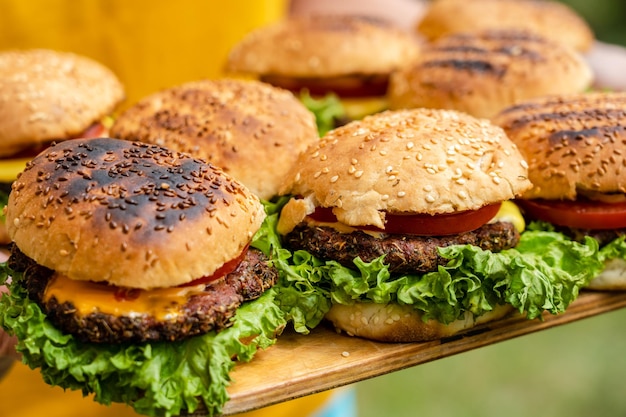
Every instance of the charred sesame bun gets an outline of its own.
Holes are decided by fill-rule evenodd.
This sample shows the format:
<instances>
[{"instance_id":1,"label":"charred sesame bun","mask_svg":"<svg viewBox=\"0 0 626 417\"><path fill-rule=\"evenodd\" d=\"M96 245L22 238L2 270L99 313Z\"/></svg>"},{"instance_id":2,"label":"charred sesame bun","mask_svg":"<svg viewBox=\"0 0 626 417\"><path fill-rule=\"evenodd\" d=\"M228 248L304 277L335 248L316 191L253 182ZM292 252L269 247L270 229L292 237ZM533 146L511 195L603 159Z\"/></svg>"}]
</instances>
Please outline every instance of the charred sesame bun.
<instances>
[{"instance_id":1,"label":"charred sesame bun","mask_svg":"<svg viewBox=\"0 0 626 417\"><path fill-rule=\"evenodd\" d=\"M453 110L413 109L379 113L335 129L324 136L319 143L309 148L295 163L280 194L293 194L302 198L293 199L283 208L279 225L281 233L291 229L316 207L330 207L340 222L352 226L372 225L381 229L385 229L385 213L403 214L418 213L437 215L477 209L493 203L511 199L528 190L531 185L527 178L526 164L517 148L507 137L502 129L491 124L488 120L480 119Z\"/></svg>"},{"instance_id":2,"label":"charred sesame bun","mask_svg":"<svg viewBox=\"0 0 626 417\"><path fill-rule=\"evenodd\" d=\"M42 49L12 50L0 52L0 153L0 157L9 156L24 148L29 148L42 143L78 136L94 123L111 114L124 98L125 94L122 84L113 72L101 64L89 58L71 53Z\"/></svg>"},{"instance_id":3,"label":"charred sesame bun","mask_svg":"<svg viewBox=\"0 0 626 417\"><path fill-rule=\"evenodd\" d=\"M548 97L524 102L506 109L494 118L494 122L501 126L517 145L529 164L529 178L534 186L523 194L519 204L527 218L547 222L575 240L583 240L587 235L597 239L606 258L604 271L590 283L589 288L607 290L626 289L626 245L623 240L626 232L626 160L624 149L626 142L626 93L598 92L583 94Z\"/></svg>"},{"instance_id":4,"label":"charred sesame bun","mask_svg":"<svg viewBox=\"0 0 626 417\"><path fill-rule=\"evenodd\" d=\"M319 139L314 117L294 95L288 91L257 81L229 79L195 81L170 88L146 97L120 115L111 128L111 136L122 139L156 144L201 158L219 167L242 183L261 199L269 199L276 194L280 182L292 163L302 151Z\"/></svg>"},{"instance_id":5,"label":"charred sesame bun","mask_svg":"<svg viewBox=\"0 0 626 417\"><path fill-rule=\"evenodd\" d=\"M356 74L387 74L417 55L418 45L414 39L385 21L371 17L347 15L310 15L290 18L278 23L253 31L230 51L226 70L257 75L275 75L310 78L317 77L329 77Z\"/></svg>"},{"instance_id":6,"label":"charred sesame bun","mask_svg":"<svg viewBox=\"0 0 626 417\"><path fill-rule=\"evenodd\" d=\"M523 31L489 31L458 34L443 37L425 47L417 60L411 65L393 74L391 78L388 93L389 104L392 109L423 107L456 109L478 117L493 117L501 110L519 101L545 95L576 93L584 91L592 84L593 76L591 69L579 53L569 47L555 43L534 33Z\"/></svg>"},{"instance_id":7,"label":"charred sesame bun","mask_svg":"<svg viewBox=\"0 0 626 417\"><path fill-rule=\"evenodd\" d=\"M595 194L626 193L626 160L622 150L626 142L626 92L615 93L597 92L592 93L546 97L526 101L507 108L493 118L493 122L502 127L524 155L529 165L529 178L534 187L522 194L524 199L540 198L573 200L580 196L591 196Z\"/></svg>"},{"instance_id":8,"label":"charred sesame bun","mask_svg":"<svg viewBox=\"0 0 626 417\"><path fill-rule=\"evenodd\" d=\"M585 51L589 49L594 39L593 33L586 21L569 6L557 1L525 0L437 0L431 2L426 12L416 26L417 32L431 41L452 34L489 29L512 29L532 31L555 42L567 45L579 51Z\"/></svg>"},{"instance_id":9,"label":"charred sesame bun","mask_svg":"<svg viewBox=\"0 0 626 417\"><path fill-rule=\"evenodd\" d=\"M212 274L225 263L239 256L249 243L265 216L263 208L256 197L241 184L218 169L188 155L168 150L160 146L106 138L93 139L77 139L60 142L34 158L13 185L6 212L8 232L15 245L27 256L42 265L74 280L104 282L121 287L147 289L175 286Z\"/></svg>"}]
</instances>

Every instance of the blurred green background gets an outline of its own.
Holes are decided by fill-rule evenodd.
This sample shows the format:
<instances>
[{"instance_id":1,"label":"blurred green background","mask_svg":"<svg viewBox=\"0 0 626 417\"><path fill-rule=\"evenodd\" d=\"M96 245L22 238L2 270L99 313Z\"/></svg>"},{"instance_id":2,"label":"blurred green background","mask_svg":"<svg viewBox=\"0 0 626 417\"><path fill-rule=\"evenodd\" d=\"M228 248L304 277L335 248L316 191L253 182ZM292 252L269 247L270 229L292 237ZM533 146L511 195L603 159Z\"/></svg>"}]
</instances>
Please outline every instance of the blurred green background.
<instances>
[{"instance_id":1,"label":"blurred green background","mask_svg":"<svg viewBox=\"0 0 626 417\"><path fill-rule=\"evenodd\" d=\"M587 20L598 39L606 42L626 45L626 0L562 0L561 2L569 5Z\"/></svg>"},{"instance_id":2,"label":"blurred green background","mask_svg":"<svg viewBox=\"0 0 626 417\"><path fill-rule=\"evenodd\" d=\"M359 417L407 417L411 416L446 417L590 417L626 417L626 308L521 337L365 381L356 384ZM626 0L563 0L587 19L599 41L626 45Z\"/></svg>"}]
</instances>

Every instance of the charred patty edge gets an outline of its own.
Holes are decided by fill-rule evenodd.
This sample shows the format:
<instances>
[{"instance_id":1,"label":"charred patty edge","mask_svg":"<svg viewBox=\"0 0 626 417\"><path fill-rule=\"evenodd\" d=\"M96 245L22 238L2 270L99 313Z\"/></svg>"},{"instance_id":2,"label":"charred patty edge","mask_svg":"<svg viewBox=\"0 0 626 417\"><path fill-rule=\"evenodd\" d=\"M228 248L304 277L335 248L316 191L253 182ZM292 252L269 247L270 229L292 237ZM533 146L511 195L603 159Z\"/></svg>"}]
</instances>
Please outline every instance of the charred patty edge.
<instances>
[{"instance_id":1,"label":"charred patty edge","mask_svg":"<svg viewBox=\"0 0 626 417\"><path fill-rule=\"evenodd\" d=\"M40 265L22 253L14 244L8 262L10 269L24 274L23 284L27 291L30 299L37 303L53 324L65 333L71 334L83 342L106 343L173 341L203 334L213 330L219 331L232 325L232 320L238 307L244 302L256 299L278 281L278 271L268 263L268 259L260 250L249 248L244 259L235 270L221 279L207 284L203 293L191 295L184 305L180 306L181 312L173 318L160 320L150 315L117 316L96 311L87 315L80 315L72 302L59 303L54 297L47 301L42 301L46 286L55 272Z\"/></svg>"}]
</instances>

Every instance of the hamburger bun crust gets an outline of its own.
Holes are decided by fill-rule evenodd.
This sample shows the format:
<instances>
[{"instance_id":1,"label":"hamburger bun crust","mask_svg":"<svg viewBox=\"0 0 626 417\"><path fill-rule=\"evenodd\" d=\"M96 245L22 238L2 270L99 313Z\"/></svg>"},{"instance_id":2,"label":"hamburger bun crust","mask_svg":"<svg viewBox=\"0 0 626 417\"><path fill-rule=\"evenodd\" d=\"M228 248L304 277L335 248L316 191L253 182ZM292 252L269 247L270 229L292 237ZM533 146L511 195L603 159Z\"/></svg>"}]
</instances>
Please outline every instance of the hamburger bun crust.
<instances>
[{"instance_id":1,"label":"hamburger bun crust","mask_svg":"<svg viewBox=\"0 0 626 417\"><path fill-rule=\"evenodd\" d=\"M417 32L431 41L452 34L490 29L506 29L529 30L563 45L567 45L579 51L585 51L590 48L594 39L593 33L587 22L569 6L556 1L518 0L438 0L432 2L424 15L416 27Z\"/></svg>"},{"instance_id":2,"label":"hamburger bun crust","mask_svg":"<svg viewBox=\"0 0 626 417\"><path fill-rule=\"evenodd\" d=\"M529 177L534 187L523 194L523 198L530 199L537 198L574 200L578 196L593 193L626 193L626 156L622 151L626 145L626 92L612 93L589 93L548 97L531 100L509 107L496 116L493 121L504 129L511 140L515 142L529 164Z\"/></svg>"},{"instance_id":3,"label":"hamburger bun crust","mask_svg":"<svg viewBox=\"0 0 626 417\"><path fill-rule=\"evenodd\" d=\"M261 199L269 199L277 193L279 184L295 158L310 145L319 139L314 115L290 92L256 81L222 79L192 82L161 91L145 98L119 116L111 129L111 136L118 138L156 144L201 158L219 167L244 184Z\"/></svg>"},{"instance_id":4,"label":"hamburger bun crust","mask_svg":"<svg viewBox=\"0 0 626 417\"><path fill-rule=\"evenodd\" d=\"M331 77L356 74L387 74L411 61L418 54L419 44L412 36L383 20L371 17L348 15L312 15L291 18L278 23L253 31L231 50L227 63L227 71L260 75L278 75L294 77Z\"/></svg>"},{"instance_id":5,"label":"hamburger bun crust","mask_svg":"<svg viewBox=\"0 0 626 417\"><path fill-rule=\"evenodd\" d=\"M391 78L388 93L389 104L392 109L423 107L456 109L478 117L492 118L501 110L519 101L539 96L582 92L592 84L593 76L591 69L581 55L569 47L557 44L530 32L516 31L491 30L479 32L451 35L441 38L424 48L418 59L411 65L393 74Z\"/></svg>"},{"instance_id":6,"label":"hamburger bun crust","mask_svg":"<svg viewBox=\"0 0 626 417\"><path fill-rule=\"evenodd\" d=\"M12 240L23 253L40 264L72 279L105 282L122 287L146 289L176 286L212 274L225 263L239 256L249 243L265 216L262 205L245 187L216 168L200 160L153 145L106 138L69 140L54 145L35 158L13 184L6 213L8 232Z\"/></svg>"},{"instance_id":7,"label":"hamburger bun crust","mask_svg":"<svg viewBox=\"0 0 626 417\"><path fill-rule=\"evenodd\" d=\"M605 269L597 276L593 279L591 281L587 287L589 289L605 291L616 291L626 290L626 261L619 258L613 258L605 262Z\"/></svg>"},{"instance_id":8,"label":"hamburger bun crust","mask_svg":"<svg viewBox=\"0 0 626 417\"><path fill-rule=\"evenodd\" d=\"M391 303L387 304L381 304L365 302L357 302L351 305L333 304L325 318L333 323L337 330L346 332L349 336L355 336L377 341L398 343L405 342L420 342L434 340L448 337L468 331L479 325L502 318L514 310L511 305L499 305L493 310L477 317L466 311L464 318L456 320L448 324L443 324L435 320L424 321L420 312L412 306Z\"/></svg>"},{"instance_id":9,"label":"hamburger bun crust","mask_svg":"<svg viewBox=\"0 0 626 417\"><path fill-rule=\"evenodd\" d=\"M525 191L531 186L527 178L526 164L516 147L506 136L502 130L483 119L478 119L457 111L424 109L381 112L338 128L323 137L318 144L311 147L296 161L280 193L301 196L308 204L293 198L283 209L281 216L296 224L314 207L331 207L340 222L351 226L372 225L384 229L385 212L396 214L411 213L441 214L478 209L486 205L511 199ZM299 213L289 213L293 209Z\"/></svg>"},{"instance_id":10,"label":"hamburger bun crust","mask_svg":"<svg viewBox=\"0 0 626 417\"><path fill-rule=\"evenodd\" d=\"M22 149L53 140L60 140L77 136L92 124L111 114L125 96L123 86L112 71L92 59L71 53L42 49L14 50L0 52L0 156L9 156Z\"/></svg>"}]
</instances>

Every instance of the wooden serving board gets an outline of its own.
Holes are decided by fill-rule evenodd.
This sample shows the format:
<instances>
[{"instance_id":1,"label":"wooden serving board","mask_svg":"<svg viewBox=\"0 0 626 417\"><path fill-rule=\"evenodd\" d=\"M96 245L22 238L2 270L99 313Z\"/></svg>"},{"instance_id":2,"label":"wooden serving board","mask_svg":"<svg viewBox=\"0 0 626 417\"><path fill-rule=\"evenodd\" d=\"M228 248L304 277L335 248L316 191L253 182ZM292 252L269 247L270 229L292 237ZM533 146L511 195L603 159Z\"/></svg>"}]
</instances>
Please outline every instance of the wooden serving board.
<instances>
[{"instance_id":1,"label":"wooden serving board","mask_svg":"<svg viewBox=\"0 0 626 417\"><path fill-rule=\"evenodd\" d=\"M510 316L477 328L463 335L425 343L380 343L338 334L328 326L320 326L307 335L300 335L287 330L272 347L258 353L251 362L238 364L232 373L233 384L229 388L230 400L224 405L224 416L252 410L300 397L335 388L477 348L621 308L626 306L626 292L595 292L587 291L581 293L578 299L570 305L566 313L559 315L544 314L543 320L529 320L515 313Z\"/></svg>"}]
</instances>

